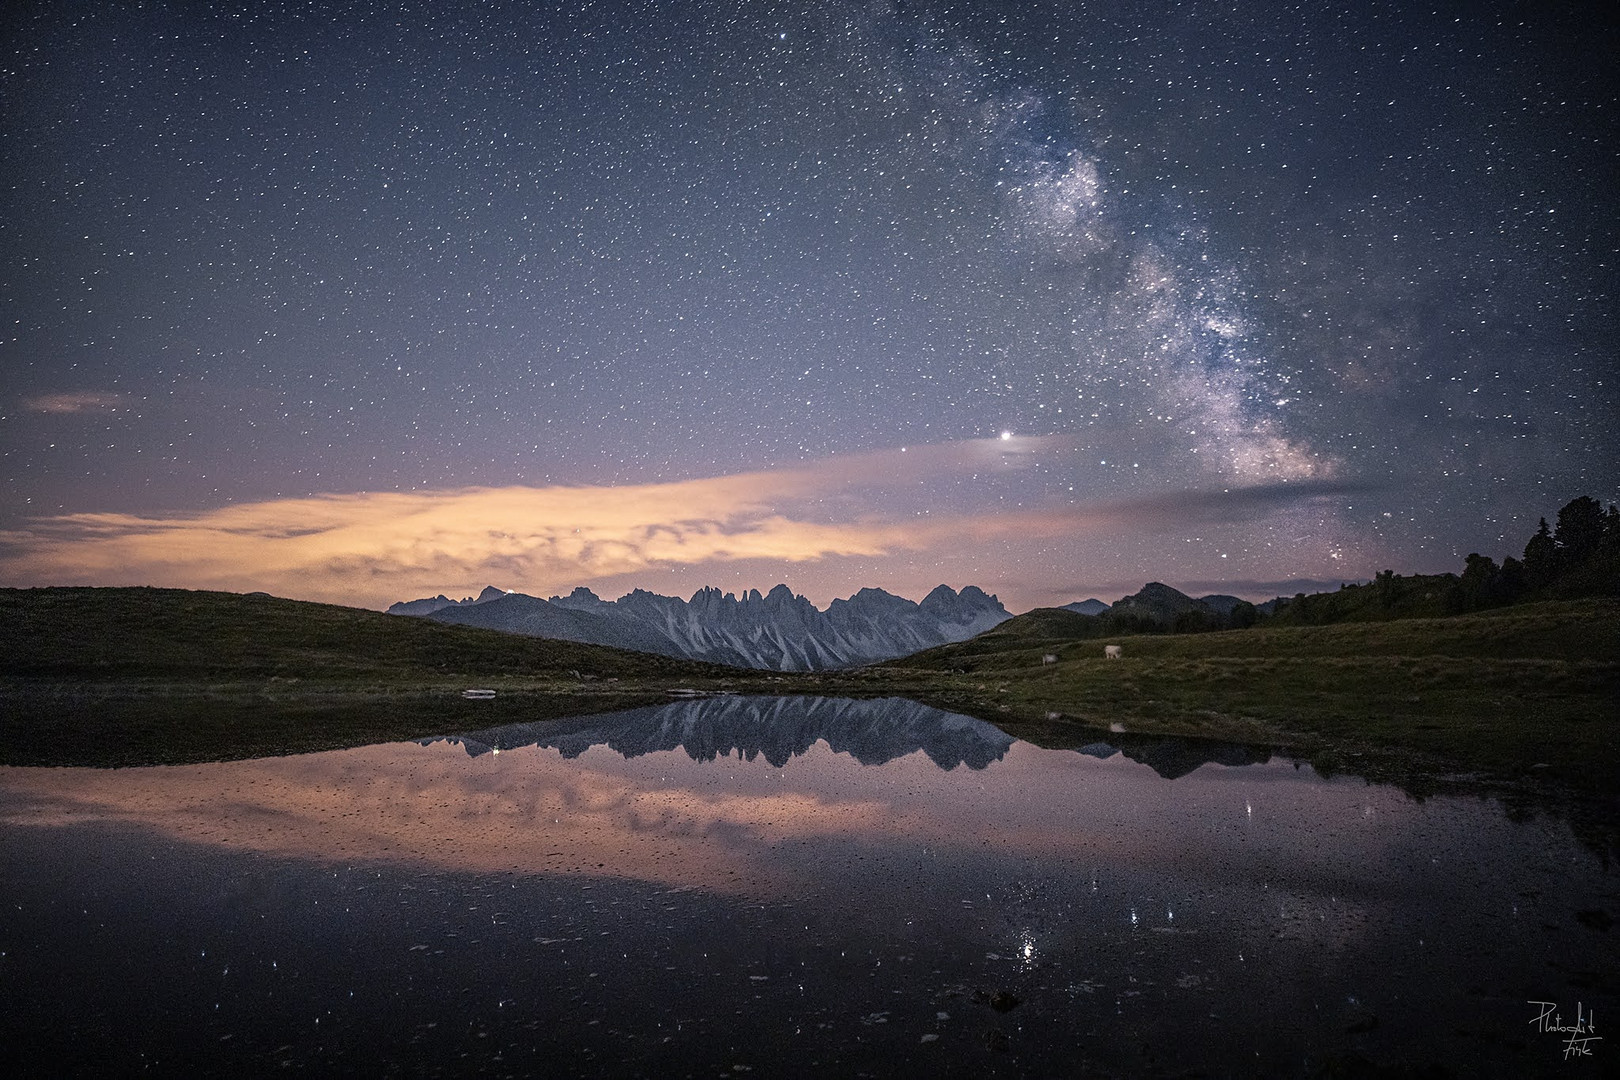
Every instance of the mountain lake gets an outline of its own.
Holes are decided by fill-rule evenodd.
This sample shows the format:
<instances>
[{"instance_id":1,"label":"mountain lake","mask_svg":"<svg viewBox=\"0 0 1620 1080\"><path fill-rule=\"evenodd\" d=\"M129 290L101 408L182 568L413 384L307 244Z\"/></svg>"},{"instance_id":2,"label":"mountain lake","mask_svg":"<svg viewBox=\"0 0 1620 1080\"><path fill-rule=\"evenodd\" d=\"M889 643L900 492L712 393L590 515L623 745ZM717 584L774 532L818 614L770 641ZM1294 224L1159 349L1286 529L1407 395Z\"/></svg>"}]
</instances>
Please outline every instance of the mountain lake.
<instances>
[{"instance_id":1,"label":"mountain lake","mask_svg":"<svg viewBox=\"0 0 1620 1080\"><path fill-rule=\"evenodd\" d=\"M1620 1057L1607 1035L1620 969L1620 874L1552 815L1507 813L1493 800L1408 794L1245 747L1115 733L1074 751L1035 748L982 721L899 700L723 698L309 755L191 766L115 769L0 768L0 1059L8 1076L126 1073L633 1076L1373 1075L1376 1070L1503 1077L1598 1075Z\"/></svg>"}]
</instances>

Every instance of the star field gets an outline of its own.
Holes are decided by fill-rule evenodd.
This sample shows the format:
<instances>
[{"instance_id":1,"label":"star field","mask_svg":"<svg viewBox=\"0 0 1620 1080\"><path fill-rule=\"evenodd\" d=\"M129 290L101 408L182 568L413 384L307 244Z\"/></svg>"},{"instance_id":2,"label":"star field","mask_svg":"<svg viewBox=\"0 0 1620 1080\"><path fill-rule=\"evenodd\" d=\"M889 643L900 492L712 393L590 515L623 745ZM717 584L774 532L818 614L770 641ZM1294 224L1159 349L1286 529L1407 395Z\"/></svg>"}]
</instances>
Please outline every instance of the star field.
<instances>
[{"instance_id":1,"label":"star field","mask_svg":"<svg viewBox=\"0 0 1620 1080\"><path fill-rule=\"evenodd\" d=\"M661 506L670 485L814 473L817 481L750 481L742 510L714 504L704 534L748 532L776 517L841 535L620 561L502 542L388 559L384 589L343 591L370 549L322 558L323 595L368 602L439 573L442 584L684 586L786 582L822 598L874 584L917 595L940 580L980 584L1025 607L1160 579L1263 596L1287 582L1456 569L1466 551L1516 554L1538 519L1578 493L1617 499L1616 160L1613 28L1582 12L1489 3L1410 12L1400 5L737 3L25 5L7 18L0 44L0 519L6 584L113 581L74 545L109 528L162 531L243 506L266 536L316 528L291 509L386 494L595 489ZM683 521L677 503L600 544L630 544ZM927 518L956 523L933 541L884 530ZM154 562L163 583L238 584Z\"/></svg>"}]
</instances>

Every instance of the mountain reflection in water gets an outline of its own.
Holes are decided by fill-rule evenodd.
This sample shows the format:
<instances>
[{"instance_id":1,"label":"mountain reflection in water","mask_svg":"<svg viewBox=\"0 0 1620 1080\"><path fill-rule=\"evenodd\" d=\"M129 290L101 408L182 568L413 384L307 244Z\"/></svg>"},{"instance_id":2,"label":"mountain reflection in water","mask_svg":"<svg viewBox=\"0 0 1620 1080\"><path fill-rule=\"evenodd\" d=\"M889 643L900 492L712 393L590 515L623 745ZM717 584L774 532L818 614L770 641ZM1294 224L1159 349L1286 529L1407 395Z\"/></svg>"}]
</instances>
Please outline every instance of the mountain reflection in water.
<instances>
[{"instance_id":1,"label":"mountain reflection in water","mask_svg":"<svg viewBox=\"0 0 1620 1080\"><path fill-rule=\"evenodd\" d=\"M779 769L820 742L866 766L880 766L920 750L942 770L964 765L976 771L1002 759L1016 740L988 722L899 698L865 699L721 696L679 701L664 705L564 720L509 725L423 740L422 746L444 741L462 745L471 757L528 746L557 749L564 758L575 759L593 746L606 746L628 759L663 751L684 750L693 761L707 762L736 753L748 762L760 757ZM1148 766L1165 779L1178 779L1209 763L1232 767L1267 763L1273 757L1267 749L1247 745L1164 736L1115 734L1112 742L1095 741L1078 748L1079 753L1104 760L1117 755Z\"/></svg>"},{"instance_id":2,"label":"mountain reflection in water","mask_svg":"<svg viewBox=\"0 0 1620 1080\"><path fill-rule=\"evenodd\" d=\"M528 745L556 749L567 759L577 758L592 746L605 745L628 759L660 751L684 750L693 761L710 761L736 753L750 762L760 757L780 769L822 740L833 752L848 754L863 765L878 766L921 750L940 768L948 770L962 764L977 770L1003 758L1014 739L990 723L898 698L866 699L720 696L677 701L669 704L581 718L505 726L443 738L462 744L471 756Z\"/></svg>"}]
</instances>

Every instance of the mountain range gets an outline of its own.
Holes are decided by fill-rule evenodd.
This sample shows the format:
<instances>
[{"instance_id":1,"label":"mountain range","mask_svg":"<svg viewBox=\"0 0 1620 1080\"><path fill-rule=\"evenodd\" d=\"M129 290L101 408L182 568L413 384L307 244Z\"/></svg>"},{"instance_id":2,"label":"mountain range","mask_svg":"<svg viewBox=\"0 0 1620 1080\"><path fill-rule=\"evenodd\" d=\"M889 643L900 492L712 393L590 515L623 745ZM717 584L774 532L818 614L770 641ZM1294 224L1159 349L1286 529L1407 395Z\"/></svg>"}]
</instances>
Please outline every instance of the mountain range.
<instances>
[{"instance_id":1,"label":"mountain range","mask_svg":"<svg viewBox=\"0 0 1620 1080\"><path fill-rule=\"evenodd\" d=\"M1154 582L1146 585L1137 593L1120 599L1112 605L1095 598L1061 605L1060 609L1094 617L1111 611L1121 615L1129 614L1162 622L1172 621L1176 615L1191 611L1196 611L1218 616L1228 616L1237 605L1244 602L1240 597L1223 594L1211 594L1196 599L1162 583Z\"/></svg>"},{"instance_id":2,"label":"mountain range","mask_svg":"<svg viewBox=\"0 0 1620 1080\"><path fill-rule=\"evenodd\" d=\"M848 599L836 599L824 611L780 584L765 594L749 589L741 597L707 586L686 601L637 589L615 601L607 601L585 588L547 599L487 587L480 595L455 602L444 595L394 604L388 613L422 617L438 621L753 668L785 671L818 670L859 666L974 637L1012 617L997 598L971 585L957 592L941 584L918 603L876 588L864 588Z\"/></svg>"}]
</instances>

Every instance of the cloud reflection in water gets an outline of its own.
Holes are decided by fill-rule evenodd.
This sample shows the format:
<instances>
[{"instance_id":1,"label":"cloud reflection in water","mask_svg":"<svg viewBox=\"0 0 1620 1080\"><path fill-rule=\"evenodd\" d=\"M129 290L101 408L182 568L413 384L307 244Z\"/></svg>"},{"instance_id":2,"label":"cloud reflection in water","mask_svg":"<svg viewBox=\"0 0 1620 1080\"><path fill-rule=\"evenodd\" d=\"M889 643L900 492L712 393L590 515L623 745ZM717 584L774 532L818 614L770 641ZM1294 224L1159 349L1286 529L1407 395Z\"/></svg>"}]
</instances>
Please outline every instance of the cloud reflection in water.
<instances>
[{"instance_id":1,"label":"cloud reflection in water","mask_svg":"<svg viewBox=\"0 0 1620 1080\"><path fill-rule=\"evenodd\" d=\"M935 863L1009 856L1077 864L1213 870L1227 860L1245 877L1282 871L1343 895L1342 844L1333 857L1305 858L1275 835L1322 815L1359 818L1365 792L1341 797L1316 780L1307 799L1292 768L1198 768L1211 759L1233 766L1265 758L1239 748L1159 741L1115 753L1094 743L1080 752L1039 750L984 722L900 700L721 698L480 732L439 741L382 745L311 755L202 765L118 770L16 769L0 771L0 819L13 826L105 822L154 829L180 840L238 850L337 862L403 862L456 871L599 875L762 897L800 895L848 874L923 850ZM1264 823L1249 818L1244 808L1286 781L1295 806ZM1270 829L1264 851L1236 851ZM1182 779L1169 784L1130 758Z\"/></svg>"}]
</instances>

